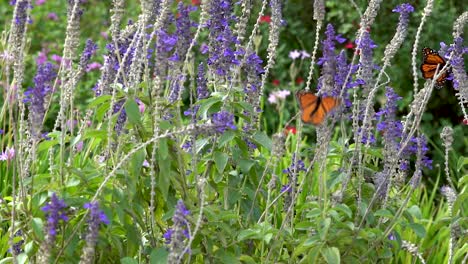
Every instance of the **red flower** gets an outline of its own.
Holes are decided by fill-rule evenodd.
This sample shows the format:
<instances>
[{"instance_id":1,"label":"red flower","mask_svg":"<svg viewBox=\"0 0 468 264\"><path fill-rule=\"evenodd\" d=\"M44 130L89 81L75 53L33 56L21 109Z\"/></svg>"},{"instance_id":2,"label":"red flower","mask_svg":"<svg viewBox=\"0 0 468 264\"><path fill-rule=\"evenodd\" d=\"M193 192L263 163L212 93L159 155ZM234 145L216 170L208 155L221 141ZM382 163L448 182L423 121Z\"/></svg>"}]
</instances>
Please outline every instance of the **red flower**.
<instances>
[{"instance_id":1,"label":"red flower","mask_svg":"<svg viewBox=\"0 0 468 264\"><path fill-rule=\"evenodd\" d=\"M271 21L271 16L261 16L260 19L260 23L270 23Z\"/></svg>"},{"instance_id":2,"label":"red flower","mask_svg":"<svg viewBox=\"0 0 468 264\"><path fill-rule=\"evenodd\" d=\"M464 125L468 125L468 119L463 119L463 123Z\"/></svg>"},{"instance_id":3,"label":"red flower","mask_svg":"<svg viewBox=\"0 0 468 264\"><path fill-rule=\"evenodd\" d=\"M296 134L297 132L296 127L292 126L286 126L284 133L287 135L289 133Z\"/></svg>"},{"instance_id":4,"label":"red flower","mask_svg":"<svg viewBox=\"0 0 468 264\"><path fill-rule=\"evenodd\" d=\"M191 1L192 5L200 5L201 4L201 0L193 0Z\"/></svg>"},{"instance_id":5,"label":"red flower","mask_svg":"<svg viewBox=\"0 0 468 264\"><path fill-rule=\"evenodd\" d=\"M274 79L272 82L273 85L275 86L279 86L280 85L280 81L278 79Z\"/></svg>"},{"instance_id":6,"label":"red flower","mask_svg":"<svg viewBox=\"0 0 468 264\"><path fill-rule=\"evenodd\" d=\"M299 85L303 83L304 81L305 80L301 77L297 77L295 81L296 84Z\"/></svg>"},{"instance_id":7,"label":"red flower","mask_svg":"<svg viewBox=\"0 0 468 264\"><path fill-rule=\"evenodd\" d=\"M345 47L347 49L354 49L355 45L353 42L349 41L345 44L344 48Z\"/></svg>"}]
</instances>

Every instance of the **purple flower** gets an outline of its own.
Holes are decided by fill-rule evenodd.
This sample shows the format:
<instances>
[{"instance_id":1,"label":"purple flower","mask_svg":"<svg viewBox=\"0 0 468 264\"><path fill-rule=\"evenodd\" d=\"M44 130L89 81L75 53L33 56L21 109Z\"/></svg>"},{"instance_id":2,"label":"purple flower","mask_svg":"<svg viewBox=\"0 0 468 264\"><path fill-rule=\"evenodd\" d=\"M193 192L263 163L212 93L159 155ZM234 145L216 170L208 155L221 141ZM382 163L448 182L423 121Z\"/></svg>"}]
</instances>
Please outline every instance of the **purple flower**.
<instances>
[{"instance_id":1,"label":"purple flower","mask_svg":"<svg viewBox=\"0 0 468 264\"><path fill-rule=\"evenodd\" d=\"M413 12L414 12L414 10L413 6L407 3L403 3L405 4L398 5L394 10L393 8L392 12L400 13L398 28L407 28L409 21L409 14Z\"/></svg>"},{"instance_id":2,"label":"purple flower","mask_svg":"<svg viewBox=\"0 0 468 264\"><path fill-rule=\"evenodd\" d=\"M24 0L19 0L17 1L11 1L10 4L15 5L16 5L17 11L16 9L15 24L20 28L22 28L25 24L26 22L31 23L33 22L28 18L27 9L33 9L32 5L28 4L28 1ZM19 29L22 31L25 29Z\"/></svg>"},{"instance_id":3,"label":"purple flower","mask_svg":"<svg viewBox=\"0 0 468 264\"><path fill-rule=\"evenodd\" d=\"M377 46L371 38L369 32L364 31L361 38L356 40L357 47L360 49L360 61L359 66L360 70L359 77L363 80L365 84L371 85L373 76L373 71L375 68L373 61L373 51Z\"/></svg>"},{"instance_id":4,"label":"purple flower","mask_svg":"<svg viewBox=\"0 0 468 264\"><path fill-rule=\"evenodd\" d=\"M187 216L189 216L190 212L185 206L182 200L178 200L174 214L172 218L173 224L171 229L170 227L163 236L166 240L166 244L169 244L169 252L177 254L186 253L182 251L185 248L184 241L186 238L190 238L188 227L188 221Z\"/></svg>"},{"instance_id":5,"label":"purple flower","mask_svg":"<svg viewBox=\"0 0 468 264\"><path fill-rule=\"evenodd\" d=\"M181 83L182 85L184 81L182 75L172 79L171 82L171 88L168 99L169 102L172 103L176 102L179 98L181 91Z\"/></svg>"},{"instance_id":6,"label":"purple flower","mask_svg":"<svg viewBox=\"0 0 468 264\"><path fill-rule=\"evenodd\" d=\"M400 14L405 13L410 13L414 12L414 7L410 4L406 3L402 3L404 4L399 5L391 11L393 12L400 13Z\"/></svg>"},{"instance_id":7,"label":"purple flower","mask_svg":"<svg viewBox=\"0 0 468 264\"><path fill-rule=\"evenodd\" d=\"M164 237L166 241L165 242L166 244L170 244L171 242L172 237L174 233L174 230L171 228L170 228L163 234L163 238Z\"/></svg>"},{"instance_id":8,"label":"purple flower","mask_svg":"<svg viewBox=\"0 0 468 264\"><path fill-rule=\"evenodd\" d=\"M25 97L24 102L29 104L29 108L30 112L29 118L32 126L32 131L34 135L39 135L42 126L43 118L45 112L44 103L44 97L51 92L52 88L52 83L56 76L56 72L54 67L51 63L47 62L47 63L39 65L37 71L36 75L34 78L34 87L29 87L27 91L24 93Z\"/></svg>"},{"instance_id":9,"label":"purple flower","mask_svg":"<svg viewBox=\"0 0 468 264\"><path fill-rule=\"evenodd\" d=\"M91 39L87 39L84 50L83 51L80 59L80 63L79 65L84 69L86 69L88 65L89 61L92 56L96 51L98 48L98 47Z\"/></svg>"},{"instance_id":10,"label":"purple flower","mask_svg":"<svg viewBox=\"0 0 468 264\"><path fill-rule=\"evenodd\" d=\"M122 131L123 127L125 124L127 115L124 107L125 100L123 99L114 104L113 113L114 114L120 112L115 126L114 129L117 135L121 135L120 134Z\"/></svg>"},{"instance_id":11,"label":"purple flower","mask_svg":"<svg viewBox=\"0 0 468 264\"><path fill-rule=\"evenodd\" d=\"M306 172L305 164L301 159L297 159L295 164L294 162L295 158L295 154L293 154L291 161L292 161L291 165L287 168L283 170L283 173L286 173L290 175L294 172L293 171L297 169L297 172L302 171Z\"/></svg>"},{"instance_id":12,"label":"purple flower","mask_svg":"<svg viewBox=\"0 0 468 264\"><path fill-rule=\"evenodd\" d=\"M323 47L322 48L322 57L318 60L317 64L322 66L321 75L319 78L317 89L321 91L325 95L332 92L334 85L334 80L336 72L336 63L335 46L335 42L341 43L345 41L340 34L336 35L334 28L331 24L328 24L325 34L326 34L326 38L322 43Z\"/></svg>"},{"instance_id":13,"label":"purple flower","mask_svg":"<svg viewBox=\"0 0 468 264\"><path fill-rule=\"evenodd\" d=\"M205 76L205 73L204 64L201 62L198 67L197 84L197 99L204 99L208 97L209 97L210 94L207 88L207 80Z\"/></svg>"},{"instance_id":14,"label":"purple flower","mask_svg":"<svg viewBox=\"0 0 468 264\"><path fill-rule=\"evenodd\" d=\"M14 255L18 255L24 252L22 246L24 243L24 239L22 239L17 242L13 244L12 248L8 249L8 252L14 253ZM22 238L23 238L23 234L21 230L19 230L14 234L15 238L19 237Z\"/></svg>"},{"instance_id":15,"label":"purple flower","mask_svg":"<svg viewBox=\"0 0 468 264\"><path fill-rule=\"evenodd\" d=\"M207 61L208 64L213 73L220 76L225 76L233 65L239 65L240 63L236 56L242 55L243 51L234 51L233 46L239 42L236 36L235 37L230 28L231 22L234 22L235 18L232 13L232 5L230 0L213 0L210 5L210 11L211 17L206 24L209 30L209 57Z\"/></svg>"},{"instance_id":16,"label":"purple flower","mask_svg":"<svg viewBox=\"0 0 468 264\"><path fill-rule=\"evenodd\" d=\"M46 49L42 49L39 53L37 58L36 59L36 63L37 65L44 64L47 60L47 56L48 50Z\"/></svg>"},{"instance_id":17,"label":"purple flower","mask_svg":"<svg viewBox=\"0 0 468 264\"><path fill-rule=\"evenodd\" d=\"M461 87L465 87L465 89L461 89L461 93L466 96L468 95L468 91L466 91L466 87L468 87L468 77L465 68L463 55L468 53L468 47L463 45L463 38L457 37L454 41L454 43L447 48L446 55L448 58L453 53L451 61L453 74L453 87L458 90L460 86Z\"/></svg>"},{"instance_id":18,"label":"purple flower","mask_svg":"<svg viewBox=\"0 0 468 264\"><path fill-rule=\"evenodd\" d=\"M396 120L397 103L402 97L398 96L391 87L387 87L386 92L386 96L387 100L384 108L380 109L381 110L376 113L376 117L382 119L377 125L377 130L383 132L384 136L385 145L391 146L395 146L394 150L400 147L395 145L399 141L396 139L401 138L402 134L403 126L400 120Z\"/></svg>"},{"instance_id":19,"label":"purple flower","mask_svg":"<svg viewBox=\"0 0 468 264\"><path fill-rule=\"evenodd\" d=\"M52 12L50 12L49 14L48 12L47 18L51 20L56 21L58 20L58 15L56 13Z\"/></svg>"},{"instance_id":20,"label":"purple flower","mask_svg":"<svg viewBox=\"0 0 468 264\"><path fill-rule=\"evenodd\" d=\"M83 207L83 208L91 210L88 218L88 222L90 225L94 225L98 226L101 223L108 225L110 223L107 217L102 210L99 209L99 205L98 201L93 203L85 203Z\"/></svg>"},{"instance_id":21,"label":"purple flower","mask_svg":"<svg viewBox=\"0 0 468 264\"><path fill-rule=\"evenodd\" d=\"M197 25L195 22L191 21L189 14L197 9L197 7L190 5L185 5L181 0L178 5L178 16L176 20L176 31L175 33L177 37L177 43L176 50L175 54L177 54L179 59L181 58L185 58L188 49L193 38L193 34L191 30L192 27L196 27Z\"/></svg>"},{"instance_id":22,"label":"purple flower","mask_svg":"<svg viewBox=\"0 0 468 264\"><path fill-rule=\"evenodd\" d=\"M89 72L95 70L100 70L102 66L100 63L96 62L91 62L93 63L88 64L86 68L86 72Z\"/></svg>"},{"instance_id":23,"label":"purple flower","mask_svg":"<svg viewBox=\"0 0 468 264\"><path fill-rule=\"evenodd\" d=\"M99 227L101 223L108 225L110 223L107 217L104 213L99 207L99 202L92 202L84 204L84 208L89 210L88 219L87 218L88 225L88 229L87 234L85 238L86 242L86 245L84 250L84 254L82 255L82 259L92 258L94 254L94 249L97 243L99 231Z\"/></svg>"},{"instance_id":24,"label":"purple flower","mask_svg":"<svg viewBox=\"0 0 468 264\"><path fill-rule=\"evenodd\" d=\"M234 124L234 115L226 111L222 111L217 113L213 114L212 118L212 122L215 127L217 132L222 133L223 133L228 129L236 130L236 126Z\"/></svg>"},{"instance_id":25,"label":"purple flower","mask_svg":"<svg viewBox=\"0 0 468 264\"><path fill-rule=\"evenodd\" d=\"M62 200L58 199L58 198L54 192L51 197L51 201L48 204L41 208L42 211L45 212L47 219L47 227L46 229L49 236L48 242L52 243L55 239L57 232L59 221L63 221L64 222L68 221L68 217L66 213L67 204Z\"/></svg>"}]
</instances>

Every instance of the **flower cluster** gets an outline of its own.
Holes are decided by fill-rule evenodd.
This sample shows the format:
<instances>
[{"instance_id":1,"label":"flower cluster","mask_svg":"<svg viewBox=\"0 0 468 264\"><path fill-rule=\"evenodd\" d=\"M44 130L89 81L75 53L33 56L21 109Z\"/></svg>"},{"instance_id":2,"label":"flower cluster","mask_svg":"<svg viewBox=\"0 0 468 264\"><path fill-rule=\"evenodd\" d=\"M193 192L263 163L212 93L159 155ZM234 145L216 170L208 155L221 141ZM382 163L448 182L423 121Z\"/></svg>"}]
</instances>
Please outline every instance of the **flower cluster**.
<instances>
[{"instance_id":1,"label":"flower cluster","mask_svg":"<svg viewBox=\"0 0 468 264\"><path fill-rule=\"evenodd\" d=\"M45 211L47 218L47 227L46 229L49 236L48 242L53 243L57 234L57 230L59 222L61 221L65 222L68 221L68 217L66 213L67 204L62 200L57 197L55 193L53 193L50 202L45 206L41 208L44 213Z\"/></svg>"},{"instance_id":2,"label":"flower cluster","mask_svg":"<svg viewBox=\"0 0 468 264\"><path fill-rule=\"evenodd\" d=\"M291 58L293 60L300 58L302 59L309 58L310 56L310 54L306 52L308 51L303 50L299 51L300 50L293 50L289 52L289 58Z\"/></svg>"},{"instance_id":3,"label":"flower cluster","mask_svg":"<svg viewBox=\"0 0 468 264\"><path fill-rule=\"evenodd\" d=\"M81 56L79 65L84 69L87 69L89 61L98 48L96 44L90 39L89 38L86 42L85 47Z\"/></svg>"},{"instance_id":4,"label":"flower cluster","mask_svg":"<svg viewBox=\"0 0 468 264\"><path fill-rule=\"evenodd\" d=\"M37 73L34 78L34 87L28 88L24 95L25 95L24 102L29 104L30 116L31 127L33 135L38 136L40 132L42 125L44 115L45 111L45 96L52 91L52 83L56 76L56 72L55 67L51 63L47 62L47 63L38 65Z\"/></svg>"},{"instance_id":5,"label":"flower cluster","mask_svg":"<svg viewBox=\"0 0 468 264\"><path fill-rule=\"evenodd\" d=\"M228 129L236 130L236 127L234 123L234 115L226 111L221 111L212 115L212 122L217 132L222 133L223 133Z\"/></svg>"},{"instance_id":6,"label":"flower cluster","mask_svg":"<svg viewBox=\"0 0 468 264\"><path fill-rule=\"evenodd\" d=\"M240 43L237 38L233 34L230 27L230 24L235 18L232 13L232 5L230 0L215 0L210 2L210 11L211 17L206 24L209 30L209 57L207 61L211 71L218 76L225 76L229 71L231 66L238 65L241 63L237 58L237 56L242 55L244 51L235 51L233 45Z\"/></svg>"},{"instance_id":7,"label":"flower cluster","mask_svg":"<svg viewBox=\"0 0 468 264\"><path fill-rule=\"evenodd\" d=\"M178 200L175 212L172 218L173 222L173 226L167 230L167 232L162 236L165 238L166 242L169 246L170 255L169 258L176 258L184 254L183 250L184 250L185 246L184 240L190 238L189 223L187 218L190 214L190 211L187 209L182 200Z\"/></svg>"}]
</instances>

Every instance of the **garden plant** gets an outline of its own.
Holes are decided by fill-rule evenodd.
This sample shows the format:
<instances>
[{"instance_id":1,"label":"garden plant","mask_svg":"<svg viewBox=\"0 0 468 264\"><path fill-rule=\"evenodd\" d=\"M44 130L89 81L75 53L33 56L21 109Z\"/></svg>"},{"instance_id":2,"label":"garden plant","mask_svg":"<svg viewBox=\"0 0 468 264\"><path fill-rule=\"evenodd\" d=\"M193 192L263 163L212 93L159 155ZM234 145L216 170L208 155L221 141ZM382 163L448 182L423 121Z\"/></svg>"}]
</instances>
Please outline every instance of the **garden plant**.
<instances>
[{"instance_id":1,"label":"garden plant","mask_svg":"<svg viewBox=\"0 0 468 264\"><path fill-rule=\"evenodd\" d=\"M426 0L422 1L342 0L255 0L112 0L3 0L0 4L0 134L0 263L433 263L468 263L468 151L467 125L468 79L466 68L468 11L463 1Z\"/></svg>"}]
</instances>

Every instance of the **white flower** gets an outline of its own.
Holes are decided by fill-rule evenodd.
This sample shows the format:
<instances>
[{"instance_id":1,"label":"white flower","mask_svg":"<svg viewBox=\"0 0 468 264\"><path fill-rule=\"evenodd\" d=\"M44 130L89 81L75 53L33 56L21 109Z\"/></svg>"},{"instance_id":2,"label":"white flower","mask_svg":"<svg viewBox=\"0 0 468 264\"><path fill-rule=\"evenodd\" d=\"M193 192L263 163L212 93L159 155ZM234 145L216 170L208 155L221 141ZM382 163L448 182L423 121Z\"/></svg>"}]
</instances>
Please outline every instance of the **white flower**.
<instances>
[{"instance_id":1,"label":"white flower","mask_svg":"<svg viewBox=\"0 0 468 264\"><path fill-rule=\"evenodd\" d=\"M310 56L310 54L304 50L302 51L301 52L301 57L302 59L307 58L311 57Z\"/></svg>"},{"instance_id":2,"label":"white flower","mask_svg":"<svg viewBox=\"0 0 468 264\"><path fill-rule=\"evenodd\" d=\"M297 50L294 50L289 53L289 57L294 60L300 57L301 56L301 52Z\"/></svg>"},{"instance_id":3,"label":"white flower","mask_svg":"<svg viewBox=\"0 0 468 264\"><path fill-rule=\"evenodd\" d=\"M290 91L288 90L281 90L279 91L275 91L271 93L270 94L268 100L271 104L275 104L278 103L279 100L284 100L289 94L290 96Z\"/></svg>"}]
</instances>

